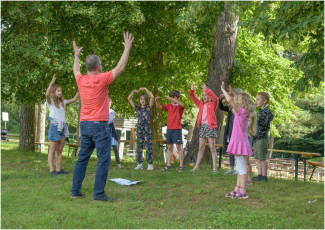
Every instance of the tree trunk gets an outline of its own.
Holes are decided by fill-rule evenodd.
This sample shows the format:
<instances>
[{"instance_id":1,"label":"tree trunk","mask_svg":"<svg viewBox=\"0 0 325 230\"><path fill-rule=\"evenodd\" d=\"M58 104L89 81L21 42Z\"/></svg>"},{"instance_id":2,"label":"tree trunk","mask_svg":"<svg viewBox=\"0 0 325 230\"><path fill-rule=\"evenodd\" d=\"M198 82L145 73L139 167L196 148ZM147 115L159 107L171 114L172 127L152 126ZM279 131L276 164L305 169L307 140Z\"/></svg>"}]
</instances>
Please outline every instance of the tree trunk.
<instances>
[{"instance_id":1,"label":"tree trunk","mask_svg":"<svg viewBox=\"0 0 325 230\"><path fill-rule=\"evenodd\" d=\"M19 147L21 150L34 151L35 129L34 121L35 115L35 107L33 106L28 106L23 104L21 107L20 118L20 130L19 143Z\"/></svg>"},{"instance_id":2,"label":"tree trunk","mask_svg":"<svg viewBox=\"0 0 325 230\"><path fill-rule=\"evenodd\" d=\"M150 123L151 123L152 137L153 140L162 140L162 111L156 108L155 103L152 109ZM163 53L162 51L158 51L155 57L152 62L152 68L154 72L156 79L159 79L159 75L162 73L163 63ZM158 154L156 142L154 142L152 147L153 149L153 156L155 162L158 158ZM154 97L161 96L161 91L160 93L156 84L155 84L154 88L152 94L153 92ZM160 161L163 162L164 158L162 149L160 149Z\"/></svg>"},{"instance_id":3,"label":"tree trunk","mask_svg":"<svg viewBox=\"0 0 325 230\"><path fill-rule=\"evenodd\" d=\"M238 30L238 24L239 17L232 12L231 11L232 2L225 2L225 6L224 11L217 21L216 30L214 36L214 42L210 61L209 66L207 80L206 84L208 89L211 89L218 97L221 93L221 84L223 80L227 86L229 84L232 72L234 62L237 38ZM224 112L218 109L216 110L217 126L217 131L218 137L216 143L220 143L220 133L222 126L224 116ZM197 155L198 147L199 132L199 128L195 127L194 134L191 143L190 147L190 151L197 151L193 154ZM206 149L202 162L209 163L211 160L211 154L209 148Z\"/></svg>"},{"instance_id":4,"label":"tree trunk","mask_svg":"<svg viewBox=\"0 0 325 230\"><path fill-rule=\"evenodd\" d=\"M35 142L39 142L44 143L45 141L45 129L46 111L46 103L38 103L37 106L37 114L35 110ZM41 152L45 152L45 147L43 143L41 146L40 144L40 150Z\"/></svg>"}]
</instances>

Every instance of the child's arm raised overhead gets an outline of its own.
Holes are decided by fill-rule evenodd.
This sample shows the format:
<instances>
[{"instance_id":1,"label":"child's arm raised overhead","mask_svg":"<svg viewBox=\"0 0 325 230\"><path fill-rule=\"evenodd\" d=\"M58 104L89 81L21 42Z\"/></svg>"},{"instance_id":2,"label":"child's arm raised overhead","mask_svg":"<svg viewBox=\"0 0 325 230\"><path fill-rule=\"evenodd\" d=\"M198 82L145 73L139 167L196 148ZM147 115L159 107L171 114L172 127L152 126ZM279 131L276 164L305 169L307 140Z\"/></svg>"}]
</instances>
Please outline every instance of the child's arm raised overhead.
<instances>
[{"instance_id":1,"label":"child's arm raised overhead","mask_svg":"<svg viewBox=\"0 0 325 230\"><path fill-rule=\"evenodd\" d=\"M132 107L135 108L135 105L133 101L133 97L135 93L138 93L138 90L133 90L128 97L128 100Z\"/></svg>"},{"instance_id":2,"label":"child's arm raised overhead","mask_svg":"<svg viewBox=\"0 0 325 230\"><path fill-rule=\"evenodd\" d=\"M156 108L161 109L162 109L162 107L159 101L160 97L161 96L157 96L155 99L156 103Z\"/></svg>"},{"instance_id":3,"label":"child's arm raised overhead","mask_svg":"<svg viewBox=\"0 0 325 230\"><path fill-rule=\"evenodd\" d=\"M78 90L77 92L73 98L66 101L66 104L70 104L76 101L78 100L76 99L78 99L80 94L79 94Z\"/></svg>"},{"instance_id":4,"label":"child's arm raised overhead","mask_svg":"<svg viewBox=\"0 0 325 230\"><path fill-rule=\"evenodd\" d=\"M213 92L212 90L208 89L204 83L203 82L202 87L203 92L206 92L209 96L213 102L217 102L217 104L219 100L218 98Z\"/></svg>"},{"instance_id":5,"label":"child's arm raised overhead","mask_svg":"<svg viewBox=\"0 0 325 230\"><path fill-rule=\"evenodd\" d=\"M237 113L239 112L239 107L234 101L230 95L228 93L225 88L225 86L224 82L222 82L221 89L225 97L228 102Z\"/></svg>"},{"instance_id":6,"label":"child's arm raised overhead","mask_svg":"<svg viewBox=\"0 0 325 230\"><path fill-rule=\"evenodd\" d=\"M185 106L185 104L181 102L176 99L172 98L168 96L165 96L167 99L174 103L180 105L183 109Z\"/></svg>"},{"instance_id":7,"label":"child's arm raised overhead","mask_svg":"<svg viewBox=\"0 0 325 230\"><path fill-rule=\"evenodd\" d=\"M140 88L139 91L144 90L145 90L148 95L149 95L150 99L149 104L151 108L152 108L152 107L154 103L154 97L152 93L145 88L143 87L144 88Z\"/></svg>"},{"instance_id":8,"label":"child's arm raised overhead","mask_svg":"<svg viewBox=\"0 0 325 230\"><path fill-rule=\"evenodd\" d=\"M194 92L195 86L194 84L191 84L191 87L189 91L190 92L190 96L194 103L199 107L200 107L200 105L201 101L196 97Z\"/></svg>"},{"instance_id":9,"label":"child's arm raised overhead","mask_svg":"<svg viewBox=\"0 0 325 230\"><path fill-rule=\"evenodd\" d=\"M51 104L50 92L52 87L56 80L56 76L55 78L56 75L54 74L50 83L47 89L46 94L46 99L49 104Z\"/></svg>"}]
</instances>

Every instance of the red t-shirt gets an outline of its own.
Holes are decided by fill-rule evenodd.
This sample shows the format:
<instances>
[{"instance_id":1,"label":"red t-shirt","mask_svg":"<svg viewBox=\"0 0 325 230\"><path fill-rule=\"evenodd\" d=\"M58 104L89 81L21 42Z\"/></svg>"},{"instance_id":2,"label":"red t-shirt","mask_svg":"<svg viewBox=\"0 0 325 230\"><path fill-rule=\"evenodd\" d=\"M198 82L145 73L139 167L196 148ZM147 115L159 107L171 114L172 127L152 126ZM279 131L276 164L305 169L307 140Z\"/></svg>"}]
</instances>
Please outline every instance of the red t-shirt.
<instances>
[{"instance_id":1,"label":"red t-shirt","mask_svg":"<svg viewBox=\"0 0 325 230\"><path fill-rule=\"evenodd\" d=\"M168 111L167 122L167 129L182 129L181 120L184 110L180 105L170 104L166 104L168 105L162 105L162 109L166 111Z\"/></svg>"},{"instance_id":2,"label":"red t-shirt","mask_svg":"<svg viewBox=\"0 0 325 230\"><path fill-rule=\"evenodd\" d=\"M80 117L80 121L109 121L108 91L108 87L113 81L113 71L108 71L110 72L100 73L96 75L85 75L79 74L76 78L76 82L79 90L81 102L82 104Z\"/></svg>"}]
</instances>

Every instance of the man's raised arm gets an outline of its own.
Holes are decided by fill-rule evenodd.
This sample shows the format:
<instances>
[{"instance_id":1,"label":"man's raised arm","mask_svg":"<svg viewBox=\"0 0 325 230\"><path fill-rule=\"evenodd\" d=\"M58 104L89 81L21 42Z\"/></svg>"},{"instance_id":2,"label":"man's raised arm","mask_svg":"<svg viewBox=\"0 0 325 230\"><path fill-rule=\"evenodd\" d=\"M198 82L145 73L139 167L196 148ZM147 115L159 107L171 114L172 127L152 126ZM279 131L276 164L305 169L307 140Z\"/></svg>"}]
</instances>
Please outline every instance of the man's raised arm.
<instances>
[{"instance_id":1,"label":"man's raised arm","mask_svg":"<svg viewBox=\"0 0 325 230\"><path fill-rule=\"evenodd\" d=\"M134 37L131 36L133 35L128 33L130 32L125 32L127 33L123 33L124 38L124 42L122 43L124 46L124 51L116 67L112 70L113 74L113 80L114 80L122 74L125 69L126 65L128 61L130 51Z\"/></svg>"},{"instance_id":2,"label":"man's raised arm","mask_svg":"<svg viewBox=\"0 0 325 230\"><path fill-rule=\"evenodd\" d=\"M79 73L80 75L80 67L79 62L81 50L84 48L82 47L78 48L76 45L75 41L73 41L73 46L75 56L74 54L74 60L73 71L76 78Z\"/></svg>"}]
</instances>

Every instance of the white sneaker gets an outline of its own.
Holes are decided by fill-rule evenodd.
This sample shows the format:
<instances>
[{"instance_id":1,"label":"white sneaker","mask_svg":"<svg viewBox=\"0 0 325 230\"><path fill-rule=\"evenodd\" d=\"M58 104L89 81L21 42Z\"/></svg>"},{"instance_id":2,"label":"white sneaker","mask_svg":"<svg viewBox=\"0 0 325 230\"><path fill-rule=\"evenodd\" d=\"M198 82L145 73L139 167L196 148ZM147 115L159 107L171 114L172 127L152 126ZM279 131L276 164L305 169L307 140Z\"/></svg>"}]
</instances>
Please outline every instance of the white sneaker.
<instances>
[{"instance_id":1,"label":"white sneaker","mask_svg":"<svg viewBox=\"0 0 325 230\"><path fill-rule=\"evenodd\" d=\"M223 174L226 175L233 174L234 172L234 170L230 169L228 171Z\"/></svg>"},{"instance_id":2,"label":"white sneaker","mask_svg":"<svg viewBox=\"0 0 325 230\"><path fill-rule=\"evenodd\" d=\"M152 164L148 164L148 166L147 170L154 170L153 165Z\"/></svg>"},{"instance_id":3,"label":"white sneaker","mask_svg":"<svg viewBox=\"0 0 325 230\"><path fill-rule=\"evenodd\" d=\"M136 168L134 169L137 170L143 169L143 165L142 164L138 164Z\"/></svg>"}]
</instances>

